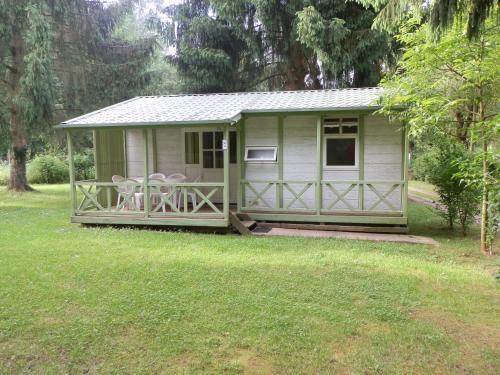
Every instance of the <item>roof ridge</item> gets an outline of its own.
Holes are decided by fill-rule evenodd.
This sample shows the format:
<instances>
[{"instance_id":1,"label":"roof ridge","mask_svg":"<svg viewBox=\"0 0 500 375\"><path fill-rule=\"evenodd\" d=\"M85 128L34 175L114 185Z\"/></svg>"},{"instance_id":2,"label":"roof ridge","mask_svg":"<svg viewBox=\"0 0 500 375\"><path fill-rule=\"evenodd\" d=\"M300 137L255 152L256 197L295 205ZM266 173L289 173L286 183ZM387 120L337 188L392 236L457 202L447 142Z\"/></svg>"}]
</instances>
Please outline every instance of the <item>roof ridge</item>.
<instances>
[{"instance_id":1,"label":"roof ridge","mask_svg":"<svg viewBox=\"0 0 500 375\"><path fill-rule=\"evenodd\" d=\"M156 95L152 95L138 96L135 98L146 98L175 97L184 97L217 96L245 95L267 94L271 95L280 94L305 93L326 92L354 91L371 90L379 90L383 89L379 86L371 86L373 87L349 88L325 89L319 89L315 90L311 89L305 90L293 90L271 91L251 91L247 92L243 91L234 92L214 93L194 93L176 94Z\"/></svg>"}]
</instances>

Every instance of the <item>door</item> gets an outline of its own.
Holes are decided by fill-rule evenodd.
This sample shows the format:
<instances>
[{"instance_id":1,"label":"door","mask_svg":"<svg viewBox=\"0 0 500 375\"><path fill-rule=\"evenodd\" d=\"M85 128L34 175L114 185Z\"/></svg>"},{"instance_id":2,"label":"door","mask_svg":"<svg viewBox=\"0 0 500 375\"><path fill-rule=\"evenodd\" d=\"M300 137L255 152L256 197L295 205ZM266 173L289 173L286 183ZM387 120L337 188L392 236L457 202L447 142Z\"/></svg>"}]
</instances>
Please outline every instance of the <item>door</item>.
<instances>
[{"instance_id":1,"label":"door","mask_svg":"<svg viewBox=\"0 0 500 375\"><path fill-rule=\"evenodd\" d=\"M197 176L201 176L202 182L223 182L224 178L223 167L223 151L222 147L223 135L223 131L210 129L200 131L186 130L184 134L184 141L186 174L190 180L194 180ZM237 136L235 130L230 130L228 144L229 150L229 195L230 203L236 203L237 199L237 185L238 181L237 170L237 149L236 142ZM213 201L219 203L223 202L222 192L220 192L213 197Z\"/></svg>"}]
</instances>

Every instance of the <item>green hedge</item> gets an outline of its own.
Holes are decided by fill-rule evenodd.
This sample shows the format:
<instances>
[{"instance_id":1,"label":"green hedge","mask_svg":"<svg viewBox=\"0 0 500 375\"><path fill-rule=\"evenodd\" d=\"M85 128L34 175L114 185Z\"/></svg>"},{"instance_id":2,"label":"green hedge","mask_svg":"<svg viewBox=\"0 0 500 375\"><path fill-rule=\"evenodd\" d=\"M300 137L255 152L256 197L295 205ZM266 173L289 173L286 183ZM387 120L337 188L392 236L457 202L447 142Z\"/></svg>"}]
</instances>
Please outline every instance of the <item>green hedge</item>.
<instances>
[{"instance_id":1,"label":"green hedge","mask_svg":"<svg viewBox=\"0 0 500 375\"><path fill-rule=\"evenodd\" d=\"M39 155L29 162L27 170L28 182L34 184L42 184L61 183L69 181L69 169L67 163L58 156L46 154L47 155Z\"/></svg>"},{"instance_id":2,"label":"green hedge","mask_svg":"<svg viewBox=\"0 0 500 375\"><path fill-rule=\"evenodd\" d=\"M46 184L65 183L69 182L69 169L67 159L65 155L60 153L52 153L48 154L38 155L27 163L27 176L29 184ZM75 179L80 180L91 179L95 178L95 174L94 159L92 150L87 151L74 155ZM0 185L7 185L9 180L9 168L8 163L0 162Z\"/></svg>"}]
</instances>

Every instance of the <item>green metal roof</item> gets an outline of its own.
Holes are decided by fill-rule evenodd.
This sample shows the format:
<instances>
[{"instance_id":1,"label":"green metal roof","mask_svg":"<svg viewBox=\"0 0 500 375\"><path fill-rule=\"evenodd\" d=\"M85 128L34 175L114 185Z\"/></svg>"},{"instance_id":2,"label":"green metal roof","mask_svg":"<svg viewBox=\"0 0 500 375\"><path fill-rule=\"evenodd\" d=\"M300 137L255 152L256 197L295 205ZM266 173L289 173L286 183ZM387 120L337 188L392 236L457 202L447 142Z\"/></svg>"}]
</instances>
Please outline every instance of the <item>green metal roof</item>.
<instances>
[{"instance_id":1,"label":"green metal roof","mask_svg":"<svg viewBox=\"0 0 500 375\"><path fill-rule=\"evenodd\" d=\"M364 88L325 90L231 93L154 96L140 96L61 123L57 128L85 128L97 127L195 124L233 123L239 120L243 114L258 113L315 112L367 110L377 110L380 106L381 88Z\"/></svg>"}]
</instances>

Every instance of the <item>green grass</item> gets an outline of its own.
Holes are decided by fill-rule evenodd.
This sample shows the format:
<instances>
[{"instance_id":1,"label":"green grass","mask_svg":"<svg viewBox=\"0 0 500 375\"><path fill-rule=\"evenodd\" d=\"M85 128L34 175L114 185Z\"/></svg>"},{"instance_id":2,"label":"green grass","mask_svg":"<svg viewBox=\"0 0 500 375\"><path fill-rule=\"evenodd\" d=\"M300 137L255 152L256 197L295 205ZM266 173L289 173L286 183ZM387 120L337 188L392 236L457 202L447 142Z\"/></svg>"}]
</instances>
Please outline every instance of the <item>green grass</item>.
<instances>
[{"instance_id":1,"label":"green grass","mask_svg":"<svg viewBox=\"0 0 500 375\"><path fill-rule=\"evenodd\" d=\"M436 193L434 185L427 182L421 181L417 181L411 180L409 182L408 189L410 194L417 196L435 201L439 201L439 195Z\"/></svg>"},{"instance_id":2,"label":"green grass","mask_svg":"<svg viewBox=\"0 0 500 375\"><path fill-rule=\"evenodd\" d=\"M407 374L412 373L463 373L494 374L500 367L500 309L499 286L494 277L499 259L479 256L476 233L466 239L442 229L438 218L429 207L410 205L412 232L432 236L440 242L440 247L327 239L246 237L108 228L91 228L70 224L67 186L38 186L40 192L20 195L0 190L0 373L108 373L113 374L190 373L315 373Z\"/></svg>"}]
</instances>

